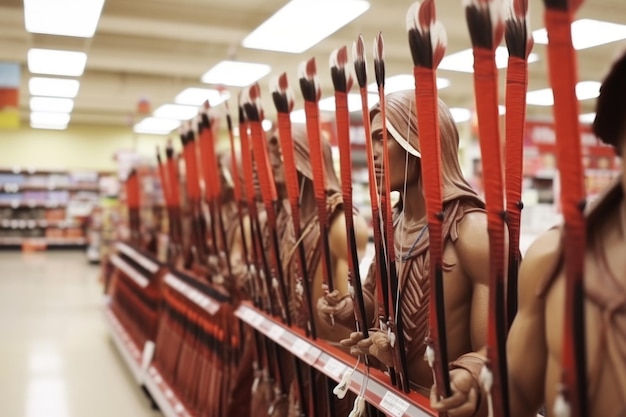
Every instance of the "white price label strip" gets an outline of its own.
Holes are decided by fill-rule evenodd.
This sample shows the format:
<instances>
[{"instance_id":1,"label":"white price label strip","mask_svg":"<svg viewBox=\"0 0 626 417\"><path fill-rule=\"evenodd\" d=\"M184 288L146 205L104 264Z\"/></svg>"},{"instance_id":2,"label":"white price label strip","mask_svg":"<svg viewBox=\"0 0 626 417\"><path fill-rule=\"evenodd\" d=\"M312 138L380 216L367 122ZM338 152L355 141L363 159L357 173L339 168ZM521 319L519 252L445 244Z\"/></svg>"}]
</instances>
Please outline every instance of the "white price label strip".
<instances>
[{"instance_id":1,"label":"white price label strip","mask_svg":"<svg viewBox=\"0 0 626 417\"><path fill-rule=\"evenodd\" d=\"M297 356L302 357L307 353L312 346L312 345L301 339L296 339L291 348L292 352L296 354Z\"/></svg>"},{"instance_id":2,"label":"white price label strip","mask_svg":"<svg viewBox=\"0 0 626 417\"><path fill-rule=\"evenodd\" d=\"M391 415L395 417L399 417L403 416L408 409L410 404L406 401L389 391L388 391L381 400L380 405L383 409Z\"/></svg>"},{"instance_id":3,"label":"white price label strip","mask_svg":"<svg viewBox=\"0 0 626 417\"><path fill-rule=\"evenodd\" d=\"M272 339L276 341L278 341L285 332L284 328L281 328L283 327L277 325L273 325L269 331L268 336Z\"/></svg>"},{"instance_id":4,"label":"white price label strip","mask_svg":"<svg viewBox=\"0 0 626 417\"><path fill-rule=\"evenodd\" d=\"M340 362L333 358L329 358L329 359L326 363L323 368L325 372L329 375L337 379L339 379L343 374L346 368L346 366Z\"/></svg>"}]
</instances>

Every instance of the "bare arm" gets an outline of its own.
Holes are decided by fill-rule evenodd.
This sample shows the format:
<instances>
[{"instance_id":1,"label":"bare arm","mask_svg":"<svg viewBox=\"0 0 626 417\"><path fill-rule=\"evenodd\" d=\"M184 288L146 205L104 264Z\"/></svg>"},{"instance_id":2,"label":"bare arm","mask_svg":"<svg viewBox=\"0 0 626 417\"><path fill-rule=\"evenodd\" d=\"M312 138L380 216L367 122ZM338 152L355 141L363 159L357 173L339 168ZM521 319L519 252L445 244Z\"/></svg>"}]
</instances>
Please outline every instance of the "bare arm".
<instances>
[{"instance_id":1,"label":"bare arm","mask_svg":"<svg viewBox=\"0 0 626 417\"><path fill-rule=\"evenodd\" d=\"M558 230L552 230L539 237L529 249L521 266L519 275L518 300L519 309L510 331L507 343L507 353L511 410L514 417L534 417L544 401L545 381L548 353L546 345L545 320L545 301L537 296L537 292L542 281L548 278L546 274L554 274L557 265L560 234Z\"/></svg>"}]
</instances>

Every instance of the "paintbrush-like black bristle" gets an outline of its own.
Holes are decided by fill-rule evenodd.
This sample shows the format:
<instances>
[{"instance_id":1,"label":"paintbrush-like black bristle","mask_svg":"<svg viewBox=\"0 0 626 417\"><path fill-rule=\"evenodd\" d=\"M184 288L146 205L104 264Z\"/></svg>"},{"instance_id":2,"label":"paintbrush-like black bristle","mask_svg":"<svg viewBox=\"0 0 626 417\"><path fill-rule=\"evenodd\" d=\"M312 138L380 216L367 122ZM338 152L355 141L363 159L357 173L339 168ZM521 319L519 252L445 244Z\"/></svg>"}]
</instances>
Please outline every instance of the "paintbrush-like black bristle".
<instances>
[{"instance_id":1,"label":"paintbrush-like black bristle","mask_svg":"<svg viewBox=\"0 0 626 417\"><path fill-rule=\"evenodd\" d=\"M256 122L260 121L260 113L258 108L254 102L258 92L254 91L254 85L244 90L242 97L242 105L248 120Z\"/></svg>"},{"instance_id":2,"label":"paintbrush-like black bristle","mask_svg":"<svg viewBox=\"0 0 626 417\"><path fill-rule=\"evenodd\" d=\"M314 58L310 60L301 63L298 70L299 78L299 82L304 99L309 102L313 101L317 101L318 96L316 83L315 76L316 75L315 68L315 64Z\"/></svg>"},{"instance_id":3,"label":"paintbrush-like black bristle","mask_svg":"<svg viewBox=\"0 0 626 417\"><path fill-rule=\"evenodd\" d=\"M238 110L238 121L240 126L242 126L245 122L246 121L245 117L245 113L243 109L243 104L242 106L241 101L239 101Z\"/></svg>"},{"instance_id":4,"label":"paintbrush-like black bristle","mask_svg":"<svg viewBox=\"0 0 626 417\"><path fill-rule=\"evenodd\" d=\"M347 56L347 49L344 45L342 48L337 49L332 52L330 57L331 75L335 91L346 93L350 89L351 79L350 74L346 72Z\"/></svg>"},{"instance_id":5,"label":"paintbrush-like black bristle","mask_svg":"<svg viewBox=\"0 0 626 417\"><path fill-rule=\"evenodd\" d=\"M275 78L270 81L270 89L272 96L273 101L276 108L279 113L290 113L290 103L287 76L285 72L278 77Z\"/></svg>"},{"instance_id":6,"label":"paintbrush-like black bristle","mask_svg":"<svg viewBox=\"0 0 626 417\"><path fill-rule=\"evenodd\" d=\"M156 155L158 164L161 165L162 163L159 147L157 145L156 150Z\"/></svg>"},{"instance_id":7,"label":"paintbrush-like black bristle","mask_svg":"<svg viewBox=\"0 0 626 417\"><path fill-rule=\"evenodd\" d=\"M505 22L505 38L508 51L510 56L514 56L525 60L527 56L527 30L525 21L514 20L510 19Z\"/></svg>"},{"instance_id":8,"label":"paintbrush-like black bristle","mask_svg":"<svg viewBox=\"0 0 626 417\"><path fill-rule=\"evenodd\" d=\"M543 0L544 4L547 9L554 10L566 11L570 9L570 1L568 0Z\"/></svg>"},{"instance_id":9,"label":"paintbrush-like black bristle","mask_svg":"<svg viewBox=\"0 0 626 417\"><path fill-rule=\"evenodd\" d=\"M167 141L165 150L166 156L169 159L173 157L174 153L173 147L171 139L168 139Z\"/></svg>"},{"instance_id":10,"label":"paintbrush-like black bristle","mask_svg":"<svg viewBox=\"0 0 626 417\"><path fill-rule=\"evenodd\" d=\"M363 38L360 34L357 39L353 45L353 58L356 77L360 88L365 88L367 84L367 69Z\"/></svg>"},{"instance_id":11,"label":"paintbrush-like black bristle","mask_svg":"<svg viewBox=\"0 0 626 417\"><path fill-rule=\"evenodd\" d=\"M511 0L508 9L508 16L505 22L505 39L510 56L517 57L526 60L532 48L533 44L532 34L530 30L528 11L528 0Z\"/></svg>"},{"instance_id":12,"label":"paintbrush-like black bristle","mask_svg":"<svg viewBox=\"0 0 626 417\"><path fill-rule=\"evenodd\" d=\"M468 26L473 47L476 48L490 49L495 50L501 40L504 30L503 14L504 8L501 0L465 0L465 13Z\"/></svg>"},{"instance_id":13,"label":"paintbrush-like black bristle","mask_svg":"<svg viewBox=\"0 0 626 417\"><path fill-rule=\"evenodd\" d=\"M384 41L381 32L375 39L374 42L374 65L376 82L378 87L384 87L385 81L385 74L384 51Z\"/></svg>"}]
</instances>

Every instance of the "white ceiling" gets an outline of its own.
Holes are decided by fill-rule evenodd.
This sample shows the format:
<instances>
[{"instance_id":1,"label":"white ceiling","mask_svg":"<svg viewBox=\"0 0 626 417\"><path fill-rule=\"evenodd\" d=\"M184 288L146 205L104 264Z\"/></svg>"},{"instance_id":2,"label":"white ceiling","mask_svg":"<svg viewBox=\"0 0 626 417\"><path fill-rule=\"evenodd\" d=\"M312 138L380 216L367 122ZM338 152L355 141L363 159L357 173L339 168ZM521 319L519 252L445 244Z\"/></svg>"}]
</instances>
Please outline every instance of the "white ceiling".
<instances>
[{"instance_id":1,"label":"white ceiling","mask_svg":"<svg viewBox=\"0 0 626 417\"><path fill-rule=\"evenodd\" d=\"M106 0L95 36L90 39L73 38L30 34L25 31L22 0L0 0L0 61L16 61L23 64L20 106L23 120L28 123L28 70L26 66L26 51L32 47L83 50L89 55L70 123L102 125L131 125L139 99L148 98L154 108L173 101L175 96L186 87L201 86L200 77L215 64L227 58L272 65L272 73L260 81L265 101L266 114L271 117L274 113L267 87L270 78L286 70L296 90L297 106L303 103L295 82L298 63L311 57L316 57L324 96L332 94L332 86L327 65L330 52L337 47L351 44L361 32L369 45L380 30L385 37L387 76L411 72L412 66L404 24L406 11L412 2L408 0L371 0L371 8L364 14L313 48L301 54L290 54L247 49L240 46L244 37L287 2L282 0ZM445 25L449 38L448 54L471 47L461 0L439 0L437 4L439 17ZM602 46L579 51L579 79L584 80L601 80L612 59L626 44L622 41ZM439 70L439 76L451 79L451 86L440 91L440 96L451 106L473 106L473 87L471 74ZM626 24L626 0L588 0L576 16ZM530 66L530 89L547 87L545 45L535 45L535 51L541 59ZM542 27L543 2L531 0L532 30ZM529 114L549 116L550 108L529 106ZM582 112L593 111L594 99L582 102ZM500 71L502 86L505 72ZM236 97L237 89L232 89L232 96Z\"/></svg>"}]
</instances>

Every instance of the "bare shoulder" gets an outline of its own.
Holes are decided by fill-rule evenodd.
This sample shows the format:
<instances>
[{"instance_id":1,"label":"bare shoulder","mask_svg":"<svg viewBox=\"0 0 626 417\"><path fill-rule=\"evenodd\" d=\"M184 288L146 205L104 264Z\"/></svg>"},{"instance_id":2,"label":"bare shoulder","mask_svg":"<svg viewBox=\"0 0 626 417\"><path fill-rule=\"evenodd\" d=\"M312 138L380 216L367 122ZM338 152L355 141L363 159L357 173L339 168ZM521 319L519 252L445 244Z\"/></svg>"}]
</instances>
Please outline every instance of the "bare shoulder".
<instances>
[{"instance_id":1,"label":"bare shoulder","mask_svg":"<svg viewBox=\"0 0 626 417\"><path fill-rule=\"evenodd\" d=\"M532 299L536 298L541 285L549 281L551 277L558 272L557 269L560 261L561 253L561 229L551 229L538 237L530 246L520 266L519 277L519 285L518 290L520 306L527 304Z\"/></svg>"},{"instance_id":2,"label":"bare shoulder","mask_svg":"<svg viewBox=\"0 0 626 417\"><path fill-rule=\"evenodd\" d=\"M348 255L347 243L348 233L346 226L345 212L342 210L338 210L331 220L329 227L329 240L330 248L336 256L347 259ZM367 244L368 236L368 232L366 222L359 214L353 215L355 239L357 248L357 250L363 250Z\"/></svg>"},{"instance_id":3,"label":"bare shoulder","mask_svg":"<svg viewBox=\"0 0 626 417\"><path fill-rule=\"evenodd\" d=\"M488 283L488 274L484 271L488 271L489 259L489 242L487 228L487 217L485 213L481 212L472 212L465 214L458 226L458 238L454 244L455 251L462 268L474 283Z\"/></svg>"}]
</instances>

